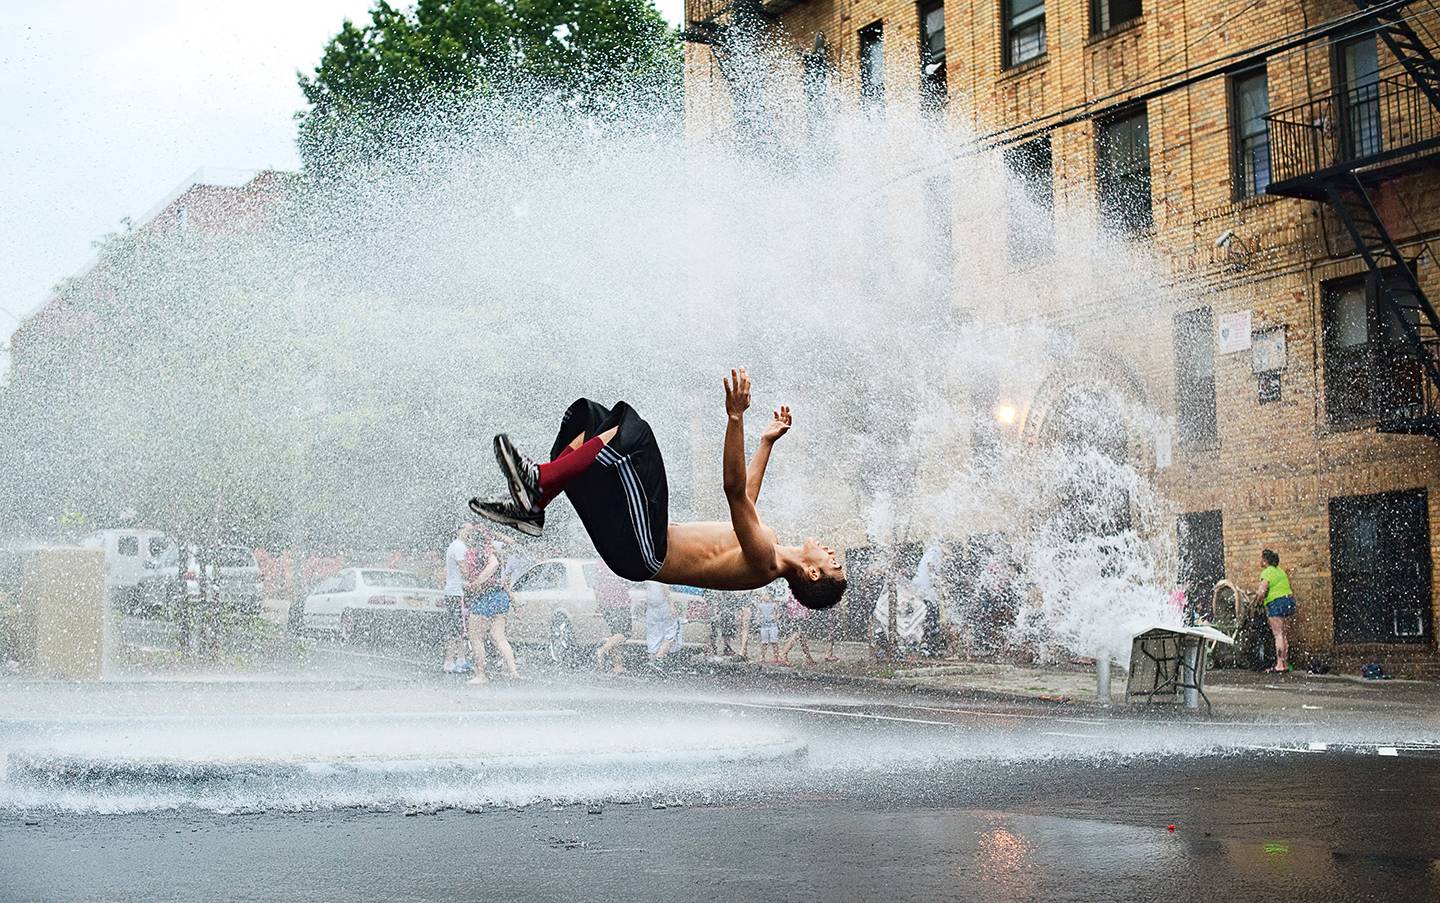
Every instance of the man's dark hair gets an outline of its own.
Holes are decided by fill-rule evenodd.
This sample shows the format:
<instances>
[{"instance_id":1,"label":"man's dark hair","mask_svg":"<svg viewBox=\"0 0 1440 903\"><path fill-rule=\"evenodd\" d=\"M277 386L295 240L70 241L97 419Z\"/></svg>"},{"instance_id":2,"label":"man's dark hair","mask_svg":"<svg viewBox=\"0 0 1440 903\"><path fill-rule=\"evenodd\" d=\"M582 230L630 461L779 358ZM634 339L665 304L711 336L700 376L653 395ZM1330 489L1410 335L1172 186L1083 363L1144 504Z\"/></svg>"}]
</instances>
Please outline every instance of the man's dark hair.
<instances>
[{"instance_id":1,"label":"man's dark hair","mask_svg":"<svg viewBox=\"0 0 1440 903\"><path fill-rule=\"evenodd\" d=\"M787 578L787 582L794 597L805 607L812 610L822 610L830 608L838 603L846 590L847 582L845 578L822 573L818 579L811 580L800 577Z\"/></svg>"},{"instance_id":2,"label":"man's dark hair","mask_svg":"<svg viewBox=\"0 0 1440 903\"><path fill-rule=\"evenodd\" d=\"M1262 552L1262 560L1269 566L1278 566L1280 559L1278 555L1275 551L1268 549L1264 549Z\"/></svg>"}]
</instances>

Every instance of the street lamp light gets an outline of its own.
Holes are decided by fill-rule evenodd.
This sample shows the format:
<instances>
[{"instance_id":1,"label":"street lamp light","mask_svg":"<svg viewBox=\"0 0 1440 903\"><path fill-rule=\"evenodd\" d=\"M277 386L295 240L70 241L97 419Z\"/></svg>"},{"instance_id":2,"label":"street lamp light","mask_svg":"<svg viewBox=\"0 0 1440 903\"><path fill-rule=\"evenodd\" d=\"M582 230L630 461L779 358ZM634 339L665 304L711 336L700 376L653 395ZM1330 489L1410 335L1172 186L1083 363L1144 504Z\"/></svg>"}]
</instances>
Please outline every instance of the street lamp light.
<instances>
[{"instance_id":1,"label":"street lamp light","mask_svg":"<svg viewBox=\"0 0 1440 903\"><path fill-rule=\"evenodd\" d=\"M1002 426L1010 426L1014 424L1018 418L1018 410L1014 405L1007 403L1001 403L994 408L993 415L995 420Z\"/></svg>"}]
</instances>

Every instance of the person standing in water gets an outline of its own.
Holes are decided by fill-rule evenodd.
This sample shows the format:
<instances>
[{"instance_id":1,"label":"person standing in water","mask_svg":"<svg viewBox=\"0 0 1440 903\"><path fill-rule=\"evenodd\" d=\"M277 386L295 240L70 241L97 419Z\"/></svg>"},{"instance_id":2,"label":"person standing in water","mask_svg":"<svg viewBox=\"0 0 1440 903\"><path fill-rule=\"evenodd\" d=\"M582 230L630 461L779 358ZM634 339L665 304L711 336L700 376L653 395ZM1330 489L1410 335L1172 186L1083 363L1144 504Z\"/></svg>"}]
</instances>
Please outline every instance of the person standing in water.
<instances>
[{"instance_id":1,"label":"person standing in water","mask_svg":"<svg viewBox=\"0 0 1440 903\"><path fill-rule=\"evenodd\" d=\"M610 570L603 561L598 564L595 579L595 590L596 604L611 634L595 649L596 667L603 671L608 656L611 664L610 671L614 674L624 674L623 653L625 644L632 634L632 608L629 584Z\"/></svg>"},{"instance_id":2,"label":"person standing in water","mask_svg":"<svg viewBox=\"0 0 1440 903\"><path fill-rule=\"evenodd\" d=\"M468 585L465 601L469 615L468 630L474 673L469 684L483 684L489 682L485 670L485 637L487 633L504 663L510 680L519 679L515 658L506 630L507 615L510 609L510 595L501 577L502 567L492 542L487 539L481 550L476 550L475 560L471 566L474 575Z\"/></svg>"},{"instance_id":3,"label":"person standing in water","mask_svg":"<svg viewBox=\"0 0 1440 903\"><path fill-rule=\"evenodd\" d=\"M1271 670L1277 673L1288 672L1288 654L1287 621L1297 610L1287 573L1279 567L1280 558L1274 550L1264 549L1261 556L1263 566L1256 592L1257 599L1263 599L1268 622L1275 640L1276 664Z\"/></svg>"},{"instance_id":4,"label":"person standing in water","mask_svg":"<svg viewBox=\"0 0 1440 903\"><path fill-rule=\"evenodd\" d=\"M781 663L779 656L779 615L784 596L777 597L772 591L757 594L755 605L756 619L759 637L759 662ZM767 661L766 654L767 645L770 649L771 656Z\"/></svg>"},{"instance_id":5,"label":"person standing in water","mask_svg":"<svg viewBox=\"0 0 1440 903\"><path fill-rule=\"evenodd\" d=\"M646 638L648 651L654 661L662 660L681 644L681 623L676 605L667 586L653 581L645 584L646 610Z\"/></svg>"},{"instance_id":6,"label":"person standing in water","mask_svg":"<svg viewBox=\"0 0 1440 903\"><path fill-rule=\"evenodd\" d=\"M465 603L468 557L470 550L469 541L477 526L472 521L464 520L457 524L454 537L444 553L444 590L447 619L443 666L444 673L466 673L471 666L465 655L464 647L468 624L468 610Z\"/></svg>"},{"instance_id":7,"label":"person standing in water","mask_svg":"<svg viewBox=\"0 0 1440 903\"><path fill-rule=\"evenodd\" d=\"M788 582L796 598L808 608L823 609L837 604L846 587L845 573L833 550L808 537L800 546L780 545L776 532L761 521L755 505L774 443L792 427L788 405L776 410L747 468L745 459L744 415L750 404L750 378L743 368L724 379L726 420L722 472L729 522L670 523L667 480L659 446L648 424L626 402L609 409L587 399L579 399L565 412L547 463L535 463L516 449L505 433L494 438L495 457L509 484L510 499L495 501L471 500L470 507L477 514L531 536L542 535L546 506L562 493L570 499L599 554L616 574L626 579L721 590L756 589L780 577Z\"/></svg>"}]
</instances>

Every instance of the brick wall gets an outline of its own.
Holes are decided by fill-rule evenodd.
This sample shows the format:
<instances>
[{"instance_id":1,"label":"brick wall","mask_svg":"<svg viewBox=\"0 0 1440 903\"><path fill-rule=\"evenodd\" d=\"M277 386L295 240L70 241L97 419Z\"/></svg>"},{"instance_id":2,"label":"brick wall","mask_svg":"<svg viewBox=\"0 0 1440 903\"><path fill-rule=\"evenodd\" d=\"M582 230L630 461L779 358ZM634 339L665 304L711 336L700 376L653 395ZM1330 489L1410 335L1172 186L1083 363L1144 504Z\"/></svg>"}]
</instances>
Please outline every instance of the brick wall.
<instances>
[{"instance_id":1,"label":"brick wall","mask_svg":"<svg viewBox=\"0 0 1440 903\"><path fill-rule=\"evenodd\" d=\"M1077 309L1045 265L1012 274L1020 296L1034 305L1020 315L1041 314L1071 332L1091 353L1124 361L1146 402L1174 415L1173 315L1207 303L1216 316L1249 309L1255 329L1283 325L1289 353L1278 402L1261 405L1249 352L1216 356L1218 441L1206 449L1175 447L1173 465L1156 473L1160 486L1182 511L1222 510L1227 576L1245 587L1257 581L1261 547L1279 550L1300 600L1295 647L1345 661L1380 658L1406 670L1440 672L1434 646L1335 647L1331 606L1330 501L1333 497L1422 488L1429 492L1432 592L1440 583L1440 445L1430 438L1377 434L1370 424L1344 428L1327 424L1321 308L1325 282L1364 271L1333 214L1313 202L1274 197L1234 200L1229 89L1225 77L1213 77L1148 101L1154 229L1149 238L1175 291L1170 299L1149 299L1146 316L1137 316L1137 302L1119 299L1107 309ZM1035 131L1034 120L1105 99L1124 100L1136 86L1355 12L1353 4L1336 0L1264 0L1253 7L1224 0L1146 1L1143 17L1098 36L1090 34L1088 0L1047 0L1047 54L1010 70L1002 67L1001 0L948 0L945 13L950 117L981 133L1010 128ZM902 103L920 86L918 6L901 0L806 0L782 13L775 27L800 50L822 32L840 83L853 87L858 75L857 31L879 20L885 26L886 96ZM1410 256L1424 251L1423 239L1440 231L1440 174L1433 165L1386 185L1375 197L1388 226ZM1089 120L1051 130L1056 205L1094 216L1095 128ZM1267 63L1270 109L1275 112L1319 96L1331 88L1332 47L1322 40L1273 57ZM686 53L692 132L701 137L721 133L727 108L709 47L691 44ZM1440 298L1440 264L1427 253L1416 266L1430 299ZM1216 237L1230 229L1240 240L1229 249L1216 247ZM1433 597L1433 624L1440 624L1440 597ZM1381 67L1395 65L1381 46Z\"/></svg>"}]
</instances>

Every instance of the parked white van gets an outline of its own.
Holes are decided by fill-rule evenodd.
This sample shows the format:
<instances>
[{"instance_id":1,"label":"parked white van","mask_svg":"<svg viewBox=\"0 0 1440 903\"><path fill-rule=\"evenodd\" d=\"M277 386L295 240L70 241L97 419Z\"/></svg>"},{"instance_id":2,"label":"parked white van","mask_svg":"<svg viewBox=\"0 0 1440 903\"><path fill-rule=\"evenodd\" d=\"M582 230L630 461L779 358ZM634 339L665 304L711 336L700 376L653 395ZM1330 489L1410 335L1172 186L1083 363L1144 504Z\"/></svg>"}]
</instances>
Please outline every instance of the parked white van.
<instances>
[{"instance_id":1,"label":"parked white van","mask_svg":"<svg viewBox=\"0 0 1440 903\"><path fill-rule=\"evenodd\" d=\"M125 612L133 609L139 604L138 589L141 582L155 571L159 557L173 544L162 532L155 530L119 528L99 531L81 541L83 547L101 549L104 554L107 591L114 605Z\"/></svg>"}]
</instances>

